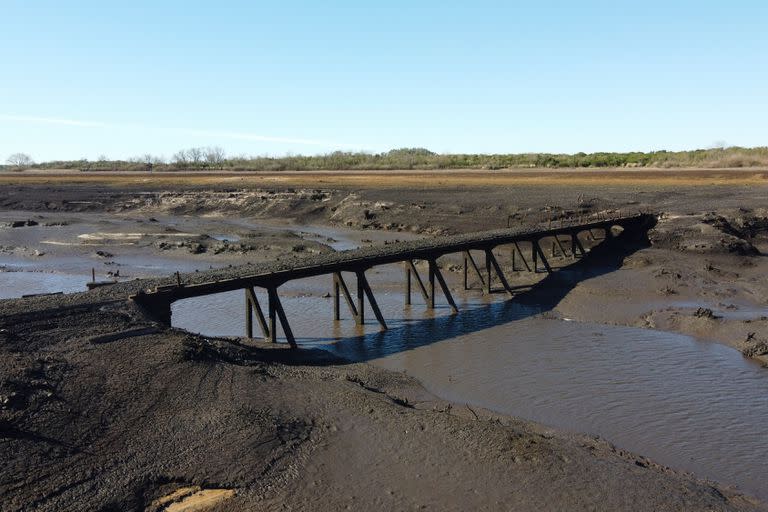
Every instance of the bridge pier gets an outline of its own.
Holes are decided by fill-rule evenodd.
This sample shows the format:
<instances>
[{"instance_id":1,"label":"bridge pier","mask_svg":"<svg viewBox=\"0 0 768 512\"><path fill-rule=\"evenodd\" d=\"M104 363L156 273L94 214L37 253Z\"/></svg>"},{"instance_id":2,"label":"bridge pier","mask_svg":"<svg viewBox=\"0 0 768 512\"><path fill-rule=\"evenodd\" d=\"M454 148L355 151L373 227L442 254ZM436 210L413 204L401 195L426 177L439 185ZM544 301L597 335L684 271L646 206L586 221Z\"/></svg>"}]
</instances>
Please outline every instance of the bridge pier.
<instances>
[{"instance_id":1,"label":"bridge pier","mask_svg":"<svg viewBox=\"0 0 768 512\"><path fill-rule=\"evenodd\" d=\"M578 237L578 231L571 232L572 256L575 260L577 257L577 249L579 252L581 257L583 257L587 254L581 242Z\"/></svg>"},{"instance_id":2,"label":"bridge pier","mask_svg":"<svg viewBox=\"0 0 768 512\"><path fill-rule=\"evenodd\" d=\"M543 265L548 273L552 273L552 269L543 252L539 244L539 240L531 240L532 248L533 270L536 273L538 273L538 259L540 258Z\"/></svg>"},{"instance_id":3,"label":"bridge pier","mask_svg":"<svg viewBox=\"0 0 768 512\"><path fill-rule=\"evenodd\" d=\"M429 266L430 296L430 309L433 309L435 305L435 296L434 281L436 279L441 288L442 292L450 306L453 314L458 314L458 308L439 268L435 259L429 259Z\"/></svg>"},{"instance_id":4,"label":"bridge pier","mask_svg":"<svg viewBox=\"0 0 768 512\"><path fill-rule=\"evenodd\" d=\"M464 259L463 271L464 285L464 290L469 290L468 278L468 274L469 264L472 268L480 281L483 288L483 293L485 293L486 281L477 264L476 263L469 250L463 251Z\"/></svg>"},{"instance_id":5,"label":"bridge pier","mask_svg":"<svg viewBox=\"0 0 768 512\"><path fill-rule=\"evenodd\" d=\"M406 268L406 305L411 305L411 288L412 276L417 284L424 300L428 310L434 309L436 302L436 291L435 282L439 285L442 292L451 307L454 314L458 312L458 308L453 298L449 288L437 264L436 258L429 258L427 261L428 265L427 288L424 284L412 260L406 260L404 264Z\"/></svg>"},{"instance_id":6,"label":"bridge pier","mask_svg":"<svg viewBox=\"0 0 768 512\"><path fill-rule=\"evenodd\" d=\"M342 293L356 324L361 325L365 324L365 302L366 296L376 318L380 325L382 330L386 330L387 326L382 314L365 275L365 270L356 270L355 272L357 283L356 293L357 305L356 305L342 276L341 272L333 272L333 281L334 321L340 321L340 300Z\"/></svg>"},{"instance_id":7,"label":"bridge pier","mask_svg":"<svg viewBox=\"0 0 768 512\"><path fill-rule=\"evenodd\" d=\"M270 330L259 302L252 287L250 287L245 289L246 311L246 336L249 338L253 338L253 314L255 313L258 322L263 335L263 339L267 340L271 340Z\"/></svg>"},{"instance_id":8,"label":"bridge pier","mask_svg":"<svg viewBox=\"0 0 768 512\"><path fill-rule=\"evenodd\" d=\"M554 235L554 241L559 249L563 257L568 257L568 253L567 251L560 240L558 235ZM555 256L555 248L553 245L553 256Z\"/></svg>"},{"instance_id":9,"label":"bridge pier","mask_svg":"<svg viewBox=\"0 0 768 512\"><path fill-rule=\"evenodd\" d=\"M356 322L360 323L358 317L358 311L353 301L348 288L340 272L333 272L334 302L334 320L339 321L340 319L340 292L343 292L344 297L352 315Z\"/></svg>"},{"instance_id":10,"label":"bridge pier","mask_svg":"<svg viewBox=\"0 0 768 512\"><path fill-rule=\"evenodd\" d=\"M512 250L512 256L513 270L517 272L516 263L516 254L519 255L520 260L522 261L527 271L530 272L532 271L530 266L518 244L516 240L513 244L514 246Z\"/></svg>"},{"instance_id":11,"label":"bridge pier","mask_svg":"<svg viewBox=\"0 0 768 512\"><path fill-rule=\"evenodd\" d=\"M430 294L427 290L412 260L409 259L404 262L406 269L406 305L411 305L411 282L413 277L426 304L429 306L430 302Z\"/></svg>"},{"instance_id":12,"label":"bridge pier","mask_svg":"<svg viewBox=\"0 0 768 512\"><path fill-rule=\"evenodd\" d=\"M261 307L253 287L245 288L246 306L246 336L253 339L253 318L254 312L263 335L263 339L267 342L274 343L277 341L277 324L279 319L279 321L287 341L291 347L296 348L297 344L285 312L279 298L276 285L267 287L268 297L268 313L266 319Z\"/></svg>"},{"instance_id":13,"label":"bridge pier","mask_svg":"<svg viewBox=\"0 0 768 512\"><path fill-rule=\"evenodd\" d=\"M367 297L373 313L380 325L381 330L387 330L388 328L365 275L365 270L356 270L357 282L358 310L359 325L365 324L364 323L365 298Z\"/></svg>"},{"instance_id":14,"label":"bridge pier","mask_svg":"<svg viewBox=\"0 0 768 512\"><path fill-rule=\"evenodd\" d=\"M491 282L492 275L491 268L494 270L505 291L511 296L514 294L498 262L493 253L491 248L486 248L486 260L488 281L487 284L487 293L492 293Z\"/></svg>"}]
</instances>

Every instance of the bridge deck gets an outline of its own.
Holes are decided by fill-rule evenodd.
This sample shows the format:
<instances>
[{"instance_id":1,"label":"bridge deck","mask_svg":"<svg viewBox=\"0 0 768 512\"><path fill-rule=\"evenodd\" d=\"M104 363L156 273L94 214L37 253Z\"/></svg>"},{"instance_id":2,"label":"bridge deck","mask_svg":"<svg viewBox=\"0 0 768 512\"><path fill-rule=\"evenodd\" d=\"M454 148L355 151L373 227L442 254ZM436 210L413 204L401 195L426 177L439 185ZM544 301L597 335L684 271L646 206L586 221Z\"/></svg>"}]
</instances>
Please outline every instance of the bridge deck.
<instances>
[{"instance_id":1,"label":"bridge deck","mask_svg":"<svg viewBox=\"0 0 768 512\"><path fill-rule=\"evenodd\" d=\"M274 288L290 280L348 271L354 272L363 271L374 266L416 260L433 260L447 254L473 250L487 250L502 245L524 242L533 242L546 238L561 235L571 235L590 230L606 230L617 225L626 230L646 229L655 222L655 216L650 214L639 214L576 224L565 223L556 227L548 228L503 229L398 243L313 256L294 263L260 265L240 268L242 275L233 275L229 272L224 278L190 284L179 284L160 286L153 290L143 291L134 297L142 303L170 303L182 299L254 287Z\"/></svg>"}]
</instances>

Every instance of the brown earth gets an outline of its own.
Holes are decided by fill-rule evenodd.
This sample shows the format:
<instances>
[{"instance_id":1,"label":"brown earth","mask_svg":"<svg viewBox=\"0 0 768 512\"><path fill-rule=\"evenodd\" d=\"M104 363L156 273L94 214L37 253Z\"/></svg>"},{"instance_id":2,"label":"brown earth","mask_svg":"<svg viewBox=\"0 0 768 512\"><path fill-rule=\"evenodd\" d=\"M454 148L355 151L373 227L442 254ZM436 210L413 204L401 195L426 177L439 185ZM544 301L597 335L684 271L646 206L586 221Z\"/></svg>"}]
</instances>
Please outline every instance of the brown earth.
<instances>
[{"instance_id":1,"label":"brown earth","mask_svg":"<svg viewBox=\"0 0 768 512\"><path fill-rule=\"evenodd\" d=\"M444 510L751 510L766 506L587 437L561 433L521 420L445 402L427 393L412 379L361 364L349 364L306 349L295 353L278 348L201 337L159 327L128 303L71 305L52 314L59 298L0 301L0 459L0 509L5 510L172 510L203 490L215 491L209 510L437 509ZM653 245L630 256L620 270L581 282L555 307L554 314L582 320L669 329L714 339L758 357L768 339L767 322L762 316L768 297L766 278L766 173L762 171L631 171L538 171L415 173L284 173L260 176L196 177L181 188L179 176L3 175L0 208L56 215L61 212L158 213L177 215L221 214L346 225L354 228L439 234L543 222L604 212L651 210L665 213L650 235ZM151 325L160 331L99 344L93 336ZM512 282L530 280L530 274L509 272Z\"/></svg>"}]
</instances>

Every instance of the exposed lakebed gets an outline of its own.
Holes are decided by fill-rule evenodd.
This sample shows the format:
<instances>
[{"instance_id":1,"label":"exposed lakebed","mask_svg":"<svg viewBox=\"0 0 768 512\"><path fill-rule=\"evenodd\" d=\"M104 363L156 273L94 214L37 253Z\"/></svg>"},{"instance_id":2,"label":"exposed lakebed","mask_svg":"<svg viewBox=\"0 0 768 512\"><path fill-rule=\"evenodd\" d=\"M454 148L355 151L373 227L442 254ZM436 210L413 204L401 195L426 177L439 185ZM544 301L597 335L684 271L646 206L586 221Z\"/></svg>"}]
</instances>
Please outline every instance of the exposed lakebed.
<instances>
[{"instance_id":1,"label":"exposed lakebed","mask_svg":"<svg viewBox=\"0 0 768 512\"><path fill-rule=\"evenodd\" d=\"M365 361L418 378L428 390L443 398L533 420L562 429L599 435L622 447L645 455L659 462L732 485L764 499L768 498L764 477L768 469L768 373L734 349L667 332L566 321L496 296L488 300L475 292L456 294L462 314L450 317L447 307L428 313L417 299L411 308L403 308L400 269L393 266L370 272L369 277L390 329L382 333L371 318L364 327L355 326L348 313L340 323L332 322L332 300L324 296L331 288L328 277L288 283L280 292L294 331L302 345L319 347L352 360ZM235 292L177 302L173 309L173 325L209 335L242 336L244 327L244 294ZM57 265L49 259L42 265L6 255L2 263L18 271L0 273L3 298L29 293L82 290L90 275L73 260L67 273L51 272ZM146 275L165 275L179 268L193 270L194 261L126 256L125 265L135 270L144 265ZM343 230L299 226L290 229L342 249L360 244L360 239ZM448 276L455 288L457 276Z\"/></svg>"}]
</instances>

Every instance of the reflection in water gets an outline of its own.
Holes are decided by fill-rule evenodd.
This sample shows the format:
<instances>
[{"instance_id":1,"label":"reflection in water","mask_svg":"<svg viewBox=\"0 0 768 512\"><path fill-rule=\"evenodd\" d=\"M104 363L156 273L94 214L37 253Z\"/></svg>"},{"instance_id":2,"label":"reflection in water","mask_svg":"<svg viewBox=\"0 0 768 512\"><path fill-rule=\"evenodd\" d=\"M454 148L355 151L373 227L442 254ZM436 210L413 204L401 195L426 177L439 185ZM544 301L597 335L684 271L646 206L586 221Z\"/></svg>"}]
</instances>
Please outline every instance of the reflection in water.
<instances>
[{"instance_id":1,"label":"reflection in water","mask_svg":"<svg viewBox=\"0 0 768 512\"><path fill-rule=\"evenodd\" d=\"M740 487L746 492L768 499L763 477L768 470L768 451L764 442L768 434L768 373L729 347L698 341L690 337L650 330L576 323L541 317L536 307L503 301L486 302L469 294L457 297L462 313L451 317L446 306L431 314L418 305L403 309L403 295L379 284L376 296L391 329L382 333L372 318L365 327L356 327L348 315L339 323L332 322L332 300L321 296L330 286L329 280L311 280L286 284L283 302L300 345L318 346L351 360L366 361L388 369L405 372L419 379L429 390L446 399L473 404L565 429L599 435L627 449L649 456L658 462ZM242 336L244 300L241 292L181 301L173 306L174 325L209 334ZM208 311L202 322L199 313L203 304ZM312 290L313 296L299 296L301 291Z\"/></svg>"}]
</instances>

